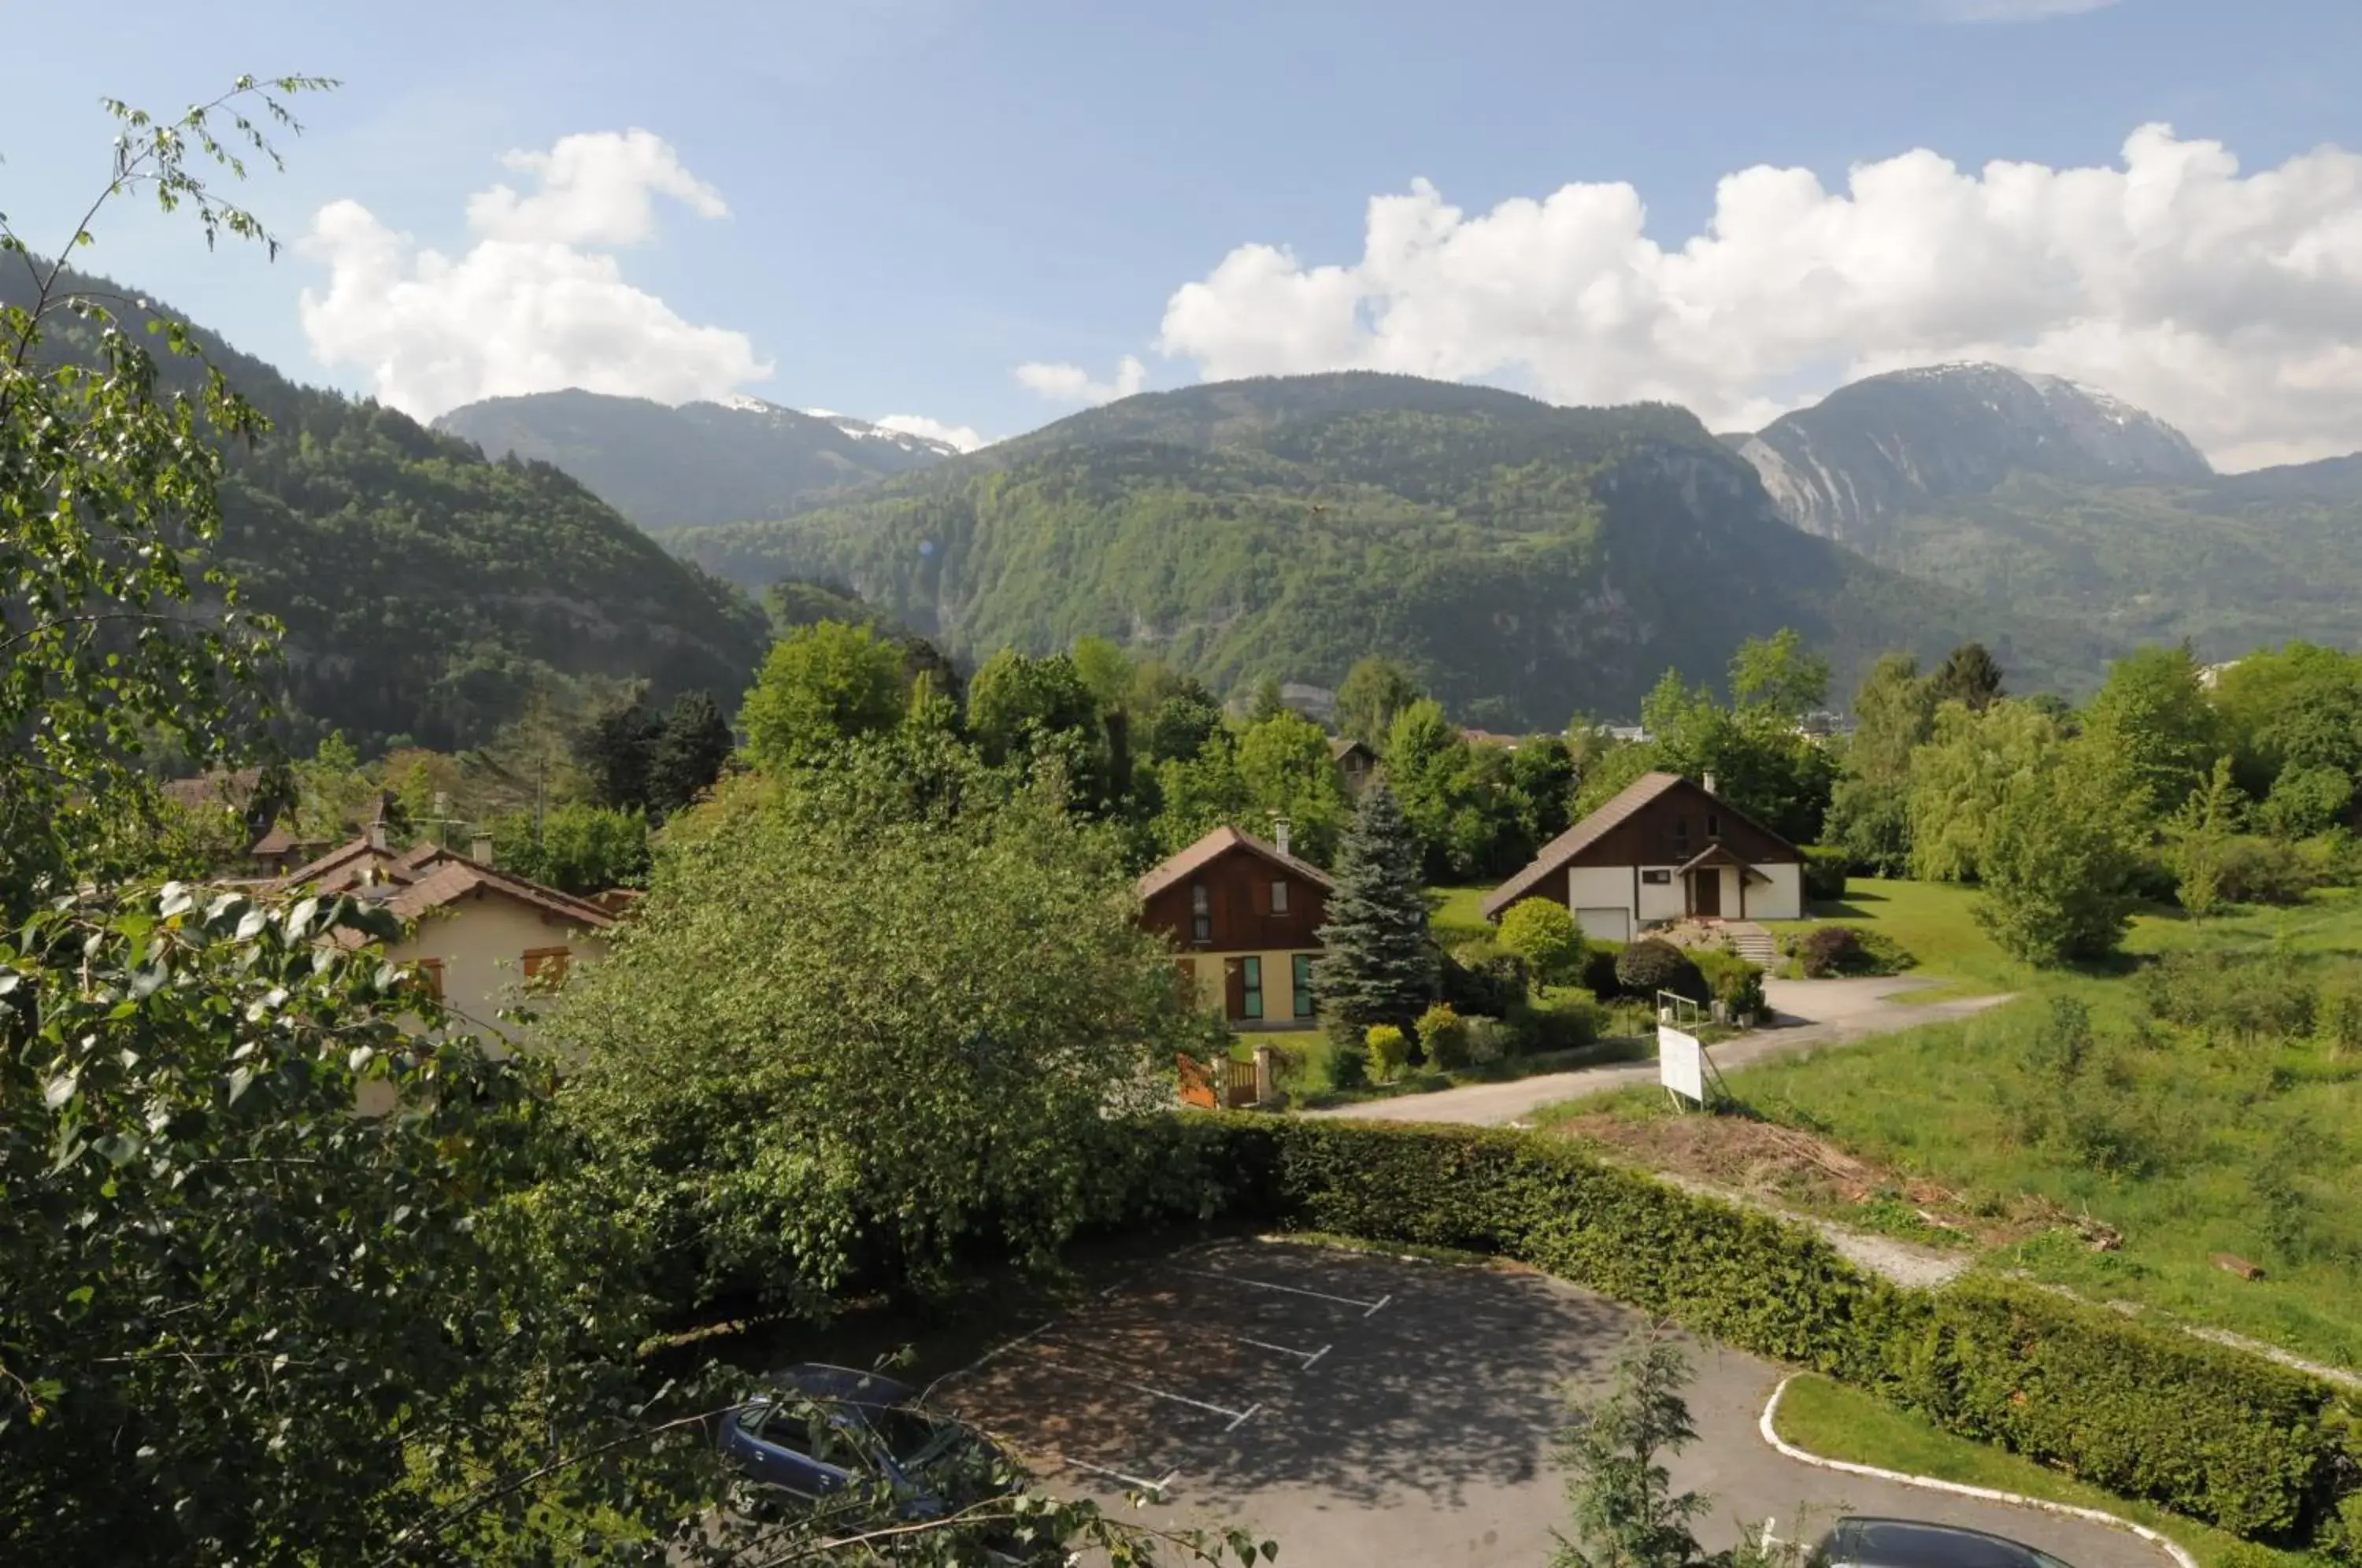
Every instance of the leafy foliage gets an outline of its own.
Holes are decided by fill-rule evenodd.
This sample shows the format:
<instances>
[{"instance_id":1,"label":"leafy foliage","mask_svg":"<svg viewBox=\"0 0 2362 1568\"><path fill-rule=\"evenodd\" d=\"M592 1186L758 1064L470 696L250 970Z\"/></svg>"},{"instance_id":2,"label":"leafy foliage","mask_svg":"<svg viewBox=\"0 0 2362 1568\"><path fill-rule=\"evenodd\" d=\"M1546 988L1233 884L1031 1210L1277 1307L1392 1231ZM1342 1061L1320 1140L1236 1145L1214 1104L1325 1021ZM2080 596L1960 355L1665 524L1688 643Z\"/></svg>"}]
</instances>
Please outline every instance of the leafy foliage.
<instances>
[{"instance_id":1,"label":"leafy foliage","mask_svg":"<svg viewBox=\"0 0 2362 1568\"><path fill-rule=\"evenodd\" d=\"M1552 1568L1687 1568L1705 1556L1691 1528L1711 1505L1700 1492L1675 1492L1660 1452L1678 1454L1695 1441L1698 1435L1680 1392L1692 1376L1687 1358L1666 1337L1646 1332L1617 1357L1610 1389L1573 1403L1571 1421L1559 1439L1557 1458L1567 1474L1566 1489L1576 1540L1560 1537Z\"/></svg>"},{"instance_id":2,"label":"leafy foliage","mask_svg":"<svg viewBox=\"0 0 2362 1568\"><path fill-rule=\"evenodd\" d=\"M1521 899L1502 914L1499 924L1500 944L1523 958L1536 978L1545 985L1574 984L1584 949L1582 931L1566 907L1545 898Z\"/></svg>"},{"instance_id":3,"label":"leafy foliage","mask_svg":"<svg viewBox=\"0 0 2362 1568\"><path fill-rule=\"evenodd\" d=\"M898 649L865 627L823 622L796 629L774 645L744 703L739 721L746 734L749 755L761 767L775 770L816 763L830 755L846 739L887 730L903 716L907 697Z\"/></svg>"},{"instance_id":4,"label":"leafy foliage","mask_svg":"<svg viewBox=\"0 0 2362 1568\"><path fill-rule=\"evenodd\" d=\"M1615 970L1619 988L1625 994L1652 1000L1659 992L1670 990L1703 1004L1711 999L1711 992L1696 962L1686 951L1660 938L1649 937L1628 944L1617 957Z\"/></svg>"},{"instance_id":5,"label":"leafy foliage","mask_svg":"<svg viewBox=\"0 0 2362 1568\"><path fill-rule=\"evenodd\" d=\"M572 894L586 895L637 885L645 879L651 861L650 828L645 814L573 802L553 807L538 816L524 811L497 819L492 829L495 865L500 868Z\"/></svg>"}]
</instances>

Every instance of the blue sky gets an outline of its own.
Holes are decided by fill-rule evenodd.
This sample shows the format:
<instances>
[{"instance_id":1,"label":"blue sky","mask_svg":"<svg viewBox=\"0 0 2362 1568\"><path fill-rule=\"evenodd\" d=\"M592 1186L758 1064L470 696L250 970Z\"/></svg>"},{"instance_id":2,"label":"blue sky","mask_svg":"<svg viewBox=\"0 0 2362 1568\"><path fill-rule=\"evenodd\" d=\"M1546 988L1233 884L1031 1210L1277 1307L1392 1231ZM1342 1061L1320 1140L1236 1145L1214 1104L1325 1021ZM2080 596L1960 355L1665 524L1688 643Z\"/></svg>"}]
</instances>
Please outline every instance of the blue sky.
<instances>
[{"instance_id":1,"label":"blue sky","mask_svg":"<svg viewBox=\"0 0 2362 1568\"><path fill-rule=\"evenodd\" d=\"M1239 371L1364 364L1486 380L1571 402L1671 395L1718 423L1757 420L1860 370L1974 353L2092 379L2177 419L2231 466L2362 446L2362 231L2336 215L2362 163L2341 153L2272 183L2253 179L2322 147L2362 149L2338 66L2362 57L2362 8L2344 0L1700 0L1131 6L915 0L766 5L239 0L193 25L187 8L120 0L103 30L138 48L94 49L89 17L52 7L12 21L13 53L47 61L0 102L0 209L38 247L61 233L105 167L101 94L173 107L243 70L328 73L346 85L303 106L309 131L247 193L281 233L300 240L329 204L348 202L345 290L309 332L298 296L328 298L333 259L317 241L280 259L208 258L189 229L127 213L105 222L92 264L163 296L295 374L421 405L561 376L672 398L732 381L771 400L1015 434L1096 396ZM458 259L488 235L468 218L469 197L503 182L529 198L535 172L502 156L637 127L671 160L645 218L511 225L520 250L464 299L414 289L398 310L370 293L416 278L411 241ZM2159 121L2174 128L2144 167L2176 169L2210 140L2239 161L2165 221L2143 206L2147 180L2055 181L2014 205L1980 177L1988 160L2126 173L2128 137ZM1718 180L1761 164L1817 175L1820 194L1764 183L1753 238L1684 262L1680 249L1716 218ZM578 329L543 316L599 268L683 325L744 336L738 347L646 326L644 305ZM1894 164L1899 194L1847 201L1848 171L1920 149L1952 161L1957 180ZM1372 197L1424 237L1383 256L1367 248ZM1540 213L1496 205L1596 185ZM585 182L638 178L590 158ZM2040 281L1988 299L1996 273Z\"/></svg>"}]
</instances>

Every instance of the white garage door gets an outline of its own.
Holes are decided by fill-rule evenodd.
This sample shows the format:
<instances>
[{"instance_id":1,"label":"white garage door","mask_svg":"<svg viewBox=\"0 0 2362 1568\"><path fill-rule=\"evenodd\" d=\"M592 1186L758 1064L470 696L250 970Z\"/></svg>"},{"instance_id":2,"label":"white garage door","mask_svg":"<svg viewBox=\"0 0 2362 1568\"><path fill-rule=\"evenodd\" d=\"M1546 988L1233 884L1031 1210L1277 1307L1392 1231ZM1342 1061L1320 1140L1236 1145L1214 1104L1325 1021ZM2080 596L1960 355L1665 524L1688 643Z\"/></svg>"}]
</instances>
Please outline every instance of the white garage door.
<instances>
[{"instance_id":1,"label":"white garage door","mask_svg":"<svg viewBox=\"0 0 2362 1568\"><path fill-rule=\"evenodd\" d=\"M1629 941L1628 911L1621 907L1579 909L1574 911L1576 922L1586 937L1617 942Z\"/></svg>"}]
</instances>

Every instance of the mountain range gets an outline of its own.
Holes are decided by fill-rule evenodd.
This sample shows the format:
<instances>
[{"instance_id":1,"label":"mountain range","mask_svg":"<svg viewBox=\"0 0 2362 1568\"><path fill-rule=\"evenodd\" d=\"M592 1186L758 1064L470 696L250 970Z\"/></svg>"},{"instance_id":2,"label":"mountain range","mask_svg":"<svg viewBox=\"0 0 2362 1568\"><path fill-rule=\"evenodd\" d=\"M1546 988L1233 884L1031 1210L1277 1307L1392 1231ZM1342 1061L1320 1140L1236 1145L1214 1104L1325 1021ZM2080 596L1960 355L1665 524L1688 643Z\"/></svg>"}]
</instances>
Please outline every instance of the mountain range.
<instances>
[{"instance_id":1,"label":"mountain range","mask_svg":"<svg viewBox=\"0 0 2362 1568\"><path fill-rule=\"evenodd\" d=\"M512 455L560 467L642 528L655 533L687 525L786 515L871 480L898 475L957 455L950 445L822 410L793 410L744 395L669 406L647 400L572 390L480 401L447 412L435 421L435 429L473 442L491 456Z\"/></svg>"},{"instance_id":2,"label":"mountain range","mask_svg":"<svg viewBox=\"0 0 2362 1568\"><path fill-rule=\"evenodd\" d=\"M228 452L217 558L241 584L249 605L276 614L286 626L279 698L295 738L337 727L366 752L404 737L441 748L479 743L536 700L588 682L647 680L657 699L690 688L708 688L728 708L743 694L766 642L765 616L748 597L679 559L556 466L513 458L489 461L476 446L375 403L299 384L200 328L193 333L205 356L271 423L261 440ZM65 359L89 354L89 326L61 311L50 315L43 353ZM28 269L0 268L0 304L30 304ZM105 280L67 275L68 289L104 295L120 311L130 292ZM166 358L160 370L185 385L193 362ZM179 315L149 302L127 308L135 317Z\"/></svg>"},{"instance_id":3,"label":"mountain range","mask_svg":"<svg viewBox=\"0 0 2362 1568\"><path fill-rule=\"evenodd\" d=\"M890 617L972 658L1005 644L1043 649L1093 633L1164 657L1222 688L1266 674L1331 686L1365 653L1395 656L1467 720L1494 727L1562 723L1571 712L1628 713L1667 668L1717 679L1739 640L1791 624L1834 657L1842 682L1890 646L1934 657L1968 637L1983 637L2025 680L2074 685L2090 679L2108 651L2096 638L1890 571L1783 517L1755 469L1681 408L1568 409L1493 389L1356 371L1219 383L1131 397L782 519L680 529L667 543L704 568L750 589L789 576L847 582Z\"/></svg>"}]
</instances>

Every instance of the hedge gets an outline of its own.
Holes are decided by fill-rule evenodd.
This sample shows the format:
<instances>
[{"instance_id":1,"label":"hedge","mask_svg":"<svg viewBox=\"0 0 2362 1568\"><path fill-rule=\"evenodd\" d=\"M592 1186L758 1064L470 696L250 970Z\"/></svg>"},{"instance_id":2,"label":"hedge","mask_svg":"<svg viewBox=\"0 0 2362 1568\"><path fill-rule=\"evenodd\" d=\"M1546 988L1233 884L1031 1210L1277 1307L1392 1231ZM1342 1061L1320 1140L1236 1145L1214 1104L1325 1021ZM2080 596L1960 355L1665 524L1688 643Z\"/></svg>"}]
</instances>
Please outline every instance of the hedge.
<instances>
[{"instance_id":1,"label":"hedge","mask_svg":"<svg viewBox=\"0 0 2362 1568\"><path fill-rule=\"evenodd\" d=\"M1847 896L1851 860L1846 850L1833 846L1807 845L1802 848L1803 862L1802 879L1803 892L1809 904L1833 904L1842 902Z\"/></svg>"},{"instance_id":2,"label":"hedge","mask_svg":"<svg viewBox=\"0 0 2362 1568\"><path fill-rule=\"evenodd\" d=\"M2010 1449L2124 1496L2141 1497L2243 1535L2299 1542L2327 1523L2354 1474L2341 1439L2347 1413L2330 1386L2246 1353L2150 1327L2028 1285L1997 1281L1959 1282L1938 1293L1905 1289L1862 1273L1813 1232L1595 1160L1565 1143L1505 1131L1232 1115L1175 1118L1162 1147L1188 1174L1161 1180L1140 1217L1172 1218L1185 1192L1200 1218L1223 1213L1366 1240L1463 1249L1519 1261L1672 1320L1728 1344L1872 1389L1954 1431Z\"/></svg>"}]
</instances>

